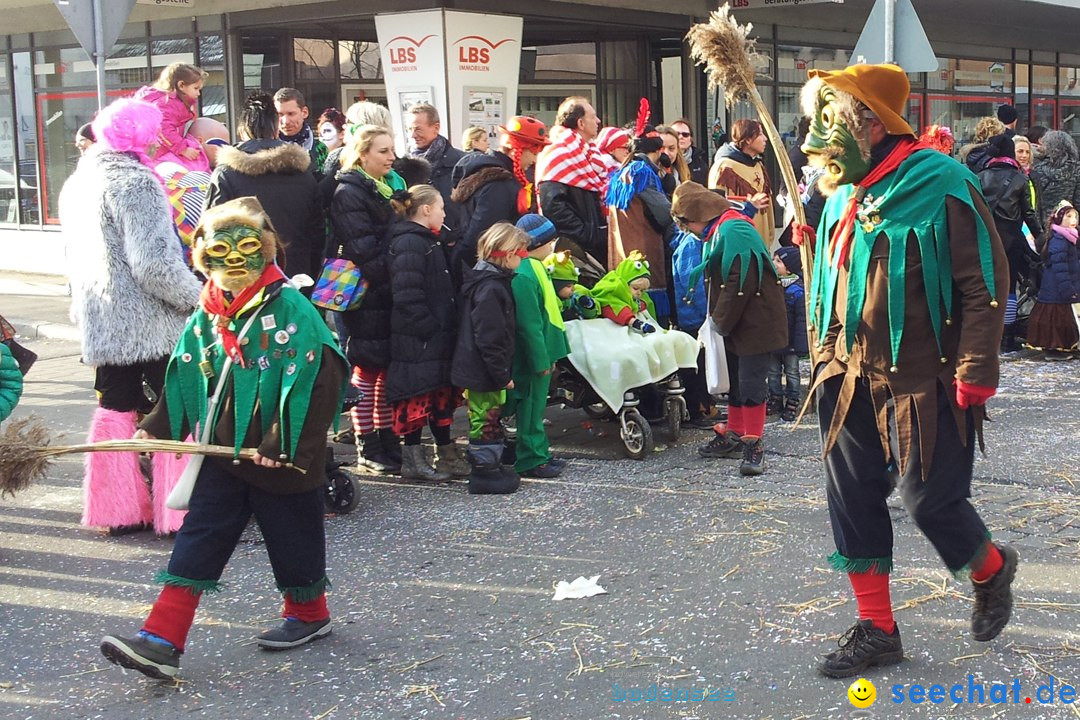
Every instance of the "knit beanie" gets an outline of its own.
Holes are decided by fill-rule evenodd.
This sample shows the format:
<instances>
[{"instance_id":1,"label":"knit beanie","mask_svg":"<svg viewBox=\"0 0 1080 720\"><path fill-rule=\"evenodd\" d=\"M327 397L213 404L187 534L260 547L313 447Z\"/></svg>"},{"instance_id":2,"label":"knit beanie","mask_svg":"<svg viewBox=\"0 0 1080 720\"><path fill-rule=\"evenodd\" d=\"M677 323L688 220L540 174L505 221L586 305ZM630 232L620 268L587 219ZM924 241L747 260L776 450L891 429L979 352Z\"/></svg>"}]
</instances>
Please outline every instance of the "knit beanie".
<instances>
[{"instance_id":1,"label":"knit beanie","mask_svg":"<svg viewBox=\"0 0 1080 720\"><path fill-rule=\"evenodd\" d=\"M1002 104L997 109L996 116L1003 124L1008 125L1018 120L1018 113L1014 106L1007 104Z\"/></svg>"},{"instance_id":2,"label":"knit beanie","mask_svg":"<svg viewBox=\"0 0 1080 720\"><path fill-rule=\"evenodd\" d=\"M1050 217L1050 224L1061 225L1067 213L1071 211L1075 213L1076 209L1068 201L1062 200L1054 210Z\"/></svg>"},{"instance_id":3,"label":"knit beanie","mask_svg":"<svg viewBox=\"0 0 1080 720\"><path fill-rule=\"evenodd\" d=\"M783 246L776 250L774 254L783 264L787 269L790 274L798 275L802 276L802 265L800 252L798 248L790 246Z\"/></svg>"},{"instance_id":4,"label":"knit beanie","mask_svg":"<svg viewBox=\"0 0 1080 720\"><path fill-rule=\"evenodd\" d=\"M554 240L557 236L556 228L550 220L538 214L531 213L522 215L516 223L516 227L526 233L529 237L528 250L532 251Z\"/></svg>"},{"instance_id":5,"label":"knit beanie","mask_svg":"<svg viewBox=\"0 0 1080 720\"><path fill-rule=\"evenodd\" d=\"M1005 157L1006 158L1015 159L1015 148L1014 141L1006 134L1002 134L991 137L988 141L988 152L991 158Z\"/></svg>"}]
</instances>

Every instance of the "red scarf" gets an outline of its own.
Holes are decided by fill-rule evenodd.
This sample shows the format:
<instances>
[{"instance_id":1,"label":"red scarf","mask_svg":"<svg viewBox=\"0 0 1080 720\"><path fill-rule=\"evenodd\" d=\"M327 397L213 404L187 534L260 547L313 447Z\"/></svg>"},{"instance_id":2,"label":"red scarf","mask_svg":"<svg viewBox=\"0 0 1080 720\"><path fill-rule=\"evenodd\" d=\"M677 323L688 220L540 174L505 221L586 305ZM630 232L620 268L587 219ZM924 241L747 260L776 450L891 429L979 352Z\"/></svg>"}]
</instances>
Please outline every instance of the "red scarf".
<instances>
[{"instance_id":1,"label":"red scarf","mask_svg":"<svg viewBox=\"0 0 1080 720\"><path fill-rule=\"evenodd\" d=\"M932 149L930 145L907 136L900 140L892 151L858 183L848 202L830 241L829 248L829 256L834 267L842 267L846 262L852 238L858 205L865 195L867 189L898 168L900 164L916 151L924 149Z\"/></svg>"},{"instance_id":2,"label":"red scarf","mask_svg":"<svg viewBox=\"0 0 1080 720\"><path fill-rule=\"evenodd\" d=\"M578 133L563 128L557 135L557 139L540 153L536 164L535 173L536 183L554 181L593 192L601 193L606 185L607 170L594 143L584 141Z\"/></svg>"},{"instance_id":3,"label":"red scarf","mask_svg":"<svg viewBox=\"0 0 1080 720\"><path fill-rule=\"evenodd\" d=\"M245 366L235 332L228 327L230 320L251 301L256 294L269 284L287 279L277 265L271 264L266 267L257 281L244 289L230 301L226 296L226 292L211 280L207 281L200 296L200 305L210 316L216 316L215 323L221 337L223 348L236 365Z\"/></svg>"}]
</instances>

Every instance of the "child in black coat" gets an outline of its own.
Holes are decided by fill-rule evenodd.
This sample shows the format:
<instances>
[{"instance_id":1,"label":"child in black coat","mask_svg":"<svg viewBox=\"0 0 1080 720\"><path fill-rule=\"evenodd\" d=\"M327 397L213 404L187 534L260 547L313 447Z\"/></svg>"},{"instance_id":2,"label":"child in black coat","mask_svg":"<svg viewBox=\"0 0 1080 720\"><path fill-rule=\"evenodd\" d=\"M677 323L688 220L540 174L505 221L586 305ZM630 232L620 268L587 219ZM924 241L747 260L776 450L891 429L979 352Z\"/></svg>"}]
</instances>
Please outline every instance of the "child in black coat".
<instances>
[{"instance_id":1,"label":"child in black coat","mask_svg":"<svg viewBox=\"0 0 1080 720\"><path fill-rule=\"evenodd\" d=\"M511 373L513 363L516 326L514 299L510 288L514 272L527 254L528 236L509 223L496 223L479 237L477 245L478 261L473 268L465 270L459 300L460 316L459 331L451 372L453 386L464 388L467 399L470 429L468 459L472 465L468 488L471 494L505 494L515 492L521 480L512 469L501 466L504 438L500 420L507 390L513 388Z\"/></svg>"}]
</instances>

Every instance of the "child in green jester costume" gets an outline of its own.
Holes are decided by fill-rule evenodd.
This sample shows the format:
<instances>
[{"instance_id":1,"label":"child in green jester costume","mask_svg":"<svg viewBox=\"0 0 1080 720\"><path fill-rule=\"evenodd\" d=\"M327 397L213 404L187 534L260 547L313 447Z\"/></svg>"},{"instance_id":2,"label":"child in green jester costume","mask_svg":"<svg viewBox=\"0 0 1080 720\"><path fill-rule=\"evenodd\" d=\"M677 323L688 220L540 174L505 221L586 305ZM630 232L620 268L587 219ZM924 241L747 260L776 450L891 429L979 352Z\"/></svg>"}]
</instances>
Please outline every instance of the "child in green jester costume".
<instances>
[{"instance_id":1,"label":"child in green jester costume","mask_svg":"<svg viewBox=\"0 0 1080 720\"><path fill-rule=\"evenodd\" d=\"M592 319L598 317L599 309L589 289L579 284L580 269L575 265L569 252L554 252L544 259L543 263L562 306L562 315L564 320L579 319Z\"/></svg>"},{"instance_id":2,"label":"child in green jester costume","mask_svg":"<svg viewBox=\"0 0 1080 720\"><path fill-rule=\"evenodd\" d=\"M564 462L552 456L543 423L543 414L546 407L551 378L556 362L570 354L561 313L561 304L542 261L550 253L556 237L555 228L551 221L538 215L528 214L518 220L517 227L529 236L528 257L516 270L511 284L516 314L515 347L512 374L514 386L508 394L506 414L516 414L515 470L524 477L557 478L564 466Z\"/></svg>"},{"instance_id":3,"label":"child in green jester costume","mask_svg":"<svg viewBox=\"0 0 1080 720\"><path fill-rule=\"evenodd\" d=\"M801 99L811 127L803 147L811 163L825 169L818 186L828 197L816 234L800 226L793 235L803 243L807 284L807 317L817 405L823 440L827 497L837 551L829 558L833 567L847 573L857 599L859 620L817 667L826 677L860 676L868 667L901 662L903 650L889 595L893 537L887 498L897 487L906 508L951 571L971 575L975 597L970 629L976 641L996 638L1011 617L1011 586L1019 560L1015 549L991 542L987 528L970 502L975 443L980 437L986 402L996 391L1008 276L1006 256L975 176L957 161L917 141L903 114L910 86L904 70L894 65L855 65L840 71L812 70Z\"/></svg>"},{"instance_id":4,"label":"child in green jester costume","mask_svg":"<svg viewBox=\"0 0 1080 720\"><path fill-rule=\"evenodd\" d=\"M291 648L328 635L331 629L325 594L330 584L325 572L325 537L323 527L324 460L327 430L339 413L346 379L346 363L315 307L291 285L274 263L278 237L257 199L248 196L206 210L194 235L194 263L209 280L169 362L162 396L153 412L142 421L137 437L184 438L190 431L201 435L209 422L209 442L234 448L258 448L252 462L206 458L199 468L184 522L178 533L168 567L157 578L164 586L140 632L132 638L105 636L100 649L109 660L159 680L175 677L200 596L220 590L220 576L252 514L264 536L278 588L284 595L283 624L256 637L257 645L270 650ZM218 393L216 412L209 397Z\"/></svg>"}]
</instances>

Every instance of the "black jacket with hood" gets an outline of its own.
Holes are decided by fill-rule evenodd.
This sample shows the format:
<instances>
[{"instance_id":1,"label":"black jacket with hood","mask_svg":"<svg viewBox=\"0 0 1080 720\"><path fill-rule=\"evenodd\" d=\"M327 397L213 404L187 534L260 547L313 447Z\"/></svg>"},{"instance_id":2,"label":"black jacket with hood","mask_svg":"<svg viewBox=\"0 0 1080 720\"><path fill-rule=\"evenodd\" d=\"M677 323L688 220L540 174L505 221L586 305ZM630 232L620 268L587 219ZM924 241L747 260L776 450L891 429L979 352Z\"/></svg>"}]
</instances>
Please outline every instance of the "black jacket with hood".
<instances>
[{"instance_id":1,"label":"black jacket with hood","mask_svg":"<svg viewBox=\"0 0 1080 720\"><path fill-rule=\"evenodd\" d=\"M451 385L450 371L455 345L457 319L455 297L443 243L433 232L413 221L401 220L390 228L390 270L392 293L390 360L386 383L387 401L397 402Z\"/></svg>"},{"instance_id":2,"label":"black jacket with hood","mask_svg":"<svg viewBox=\"0 0 1080 720\"><path fill-rule=\"evenodd\" d=\"M486 261L478 261L474 267L465 270L459 301L459 329L450 378L454 386L480 392L492 392L505 388L511 379L516 329L515 306L511 289L511 283L514 273Z\"/></svg>"},{"instance_id":3,"label":"black jacket with hood","mask_svg":"<svg viewBox=\"0 0 1080 720\"><path fill-rule=\"evenodd\" d=\"M331 205L332 235L332 252L335 256L341 247L341 255L358 266L368 287L358 308L343 313L343 319L350 335L346 355L351 364L370 369L385 369L390 363L390 317L392 301L390 283L388 230L397 218L388 200L379 194L373 182L358 172L339 173Z\"/></svg>"},{"instance_id":4,"label":"black jacket with hood","mask_svg":"<svg viewBox=\"0 0 1080 720\"><path fill-rule=\"evenodd\" d=\"M512 159L499 151L490 155L479 153L470 153L465 155L454 168L453 179L454 189L450 198L461 206L461 230L452 254L453 264L451 270L456 286L460 286L463 271L474 266L477 260L477 240L482 233L497 222L515 223L518 218L517 199L522 185L513 177Z\"/></svg>"},{"instance_id":5,"label":"black jacket with hood","mask_svg":"<svg viewBox=\"0 0 1080 720\"><path fill-rule=\"evenodd\" d=\"M208 208L245 196L255 196L266 211L285 248L285 273L289 276L304 273L317 280L322 267L326 237L323 210L315 177L310 171L310 156L301 146L274 139L248 140L235 147L221 147L217 155L217 165L212 175L204 206Z\"/></svg>"}]
</instances>

